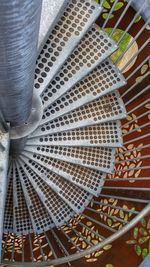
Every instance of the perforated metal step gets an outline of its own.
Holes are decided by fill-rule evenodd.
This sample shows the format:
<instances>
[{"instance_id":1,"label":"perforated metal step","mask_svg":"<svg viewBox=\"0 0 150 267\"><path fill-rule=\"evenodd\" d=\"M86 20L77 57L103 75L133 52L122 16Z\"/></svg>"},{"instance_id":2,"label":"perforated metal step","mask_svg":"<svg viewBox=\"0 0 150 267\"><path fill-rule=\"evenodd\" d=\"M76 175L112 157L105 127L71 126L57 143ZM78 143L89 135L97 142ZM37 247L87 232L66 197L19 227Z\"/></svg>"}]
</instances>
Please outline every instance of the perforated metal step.
<instances>
[{"instance_id":1,"label":"perforated metal step","mask_svg":"<svg viewBox=\"0 0 150 267\"><path fill-rule=\"evenodd\" d=\"M27 176L21 167L18 162L16 164L19 176L21 182L24 195L28 208L32 223L33 228L35 233L41 233L44 231L46 231L54 227L54 224L48 212L40 200L35 189L33 187Z\"/></svg>"},{"instance_id":2,"label":"perforated metal step","mask_svg":"<svg viewBox=\"0 0 150 267\"><path fill-rule=\"evenodd\" d=\"M64 132L56 133L52 135L50 135L32 138L28 139L27 144L28 145L57 146L84 146L103 147L101 146L108 147L118 147L122 146L122 139L121 126L119 121L114 121L110 122L104 123L97 125L90 126L83 128L81 128Z\"/></svg>"},{"instance_id":3,"label":"perforated metal step","mask_svg":"<svg viewBox=\"0 0 150 267\"><path fill-rule=\"evenodd\" d=\"M10 166L8 168L9 150L9 143L10 143L9 139L9 135L7 127L7 124L4 123L1 113L0 114L0 262L1 260L2 242L3 238L3 234L4 218L4 208L6 199L7 187L8 180L7 175L10 176L10 174L11 170L8 170Z\"/></svg>"},{"instance_id":4,"label":"perforated metal step","mask_svg":"<svg viewBox=\"0 0 150 267\"><path fill-rule=\"evenodd\" d=\"M122 101L118 93L116 91L112 93L102 97L97 100L94 101L63 116L59 117L59 118L49 122L47 122L50 118L50 113L47 113L46 116L41 122L42 125L38 127L36 131L33 132L30 136L30 137L34 137L38 136L51 134L63 131L65 131L78 128L97 124L110 121L113 120L117 120L125 117L126 116L126 112Z\"/></svg>"},{"instance_id":5,"label":"perforated metal step","mask_svg":"<svg viewBox=\"0 0 150 267\"><path fill-rule=\"evenodd\" d=\"M42 95L42 101L44 105L44 109L52 104L57 99L64 94L79 81L89 73L117 49L117 45L109 38L105 32L101 31L98 26L94 25L88 32L84 37L78 46L64 64L60 70L56 75ZM113 67L112 67L117 75L118 81L121 81L121 76L117 70ZM108 66L106 62L106 73L109 66ZM101 72L101 68L99 66L99 72Z\"/></svg>"},{"instance_id":6,"label":"perforated metal step","mask_svg":"<svg viewBox=\"0 0 150 267\"><path fill-rule=\"evenodd\" d=\"M51 121L52 120L67 113L96 99L104 95L113 91L122 86L126 84L125 80L119 71L111 61L107 59L106 61L101 64L95 69L87 76L83 80L78 83L71 89L67 93L63 94L63 91L66 90L65 83L64 84L64 90L62 85L59 90L57 88L62 81L64 82L65 77L62 77L60 81L58 80L56 84L52 85L50 90L50 88L46 90L42 97L42 99L44 106L44 111L43 120L48 112ZM56 91L56 96L63 95L59 99L49 106L49 104L55 97L53 99L53 92ZM82 71L78 76L82 75ZM73 83L72 78L70 82Z\"/></svg>"},{"instance_id":7,"label":"perforated metal step","mask_svg":"<svg viewBox=\"0 0 150 267\"><path fill-rule=\"evenodd\" d=\"M83 189L80 188L76 185L66 180L62 177L47 169L46 168L39 165L34 166L30 163L27 164L28 168L29 168L47 184L47 187L49 187L60 196L60 198L64 201L77 213L83 212L83 211L88 204L92 197L92 195L91 195ZM25 162L23 161L19 161L21 166L25 164ZM39 189L37 186L36 190L38 191Z\"/></svg>"},{"instance_id":8,"label":"perforated metal step","mask_svg":"<svg viewBox=\"0 0 150 267\"><path fill-rule=\"evenodd\" d=\"M43 90L47 87L51 80L57 72L67 58L71 53L75 47L79 42L88 29L94 22L100 13L102 8L94 1L86 0L79 1L75 0L70 0L63 14L60 19L55 26L50 35L38 58L35 73L36 73L35 80L35 87L40 95Z\"/></svg>"},{"instance_id":9,"label":"perforated metal step","mask_svg":"<svg viewBox=\"0 0 150 267\"><path fill-rule=\"evenodd\" d=\"M99 193L102 187L106 174L95 170L90 169L85 167L72 164L68 162L63 161L33 153L27 152L24 151L21 156L28 166L28 164L31 164L35 168L39 165L59 175L70 181L90 193L97 196Z\"/></svg>"},{"instance_id":10,"label":"perforated metal step","mask_svg":"<svg viewBox=\"0 0 150 267\"><path fill-rule=\"evenodd\" d=\"M39 36L38 43L38 54L40 53L43 46L48 38L49 35L54 26L60 17L63 13L66 6L69 1L70 0L54 0L56 1L50 0L42 0L42 8L40 24Z\"/></svg>"},{"instance_id":11,"label":"perforated metal step","mask_svg":"<svg viewBox=\"0 0 150 267\"><path fill-rule=\"evenodd\" d=\"M61 225L66 221L70 219L74 214L73 210L51 189L47 185L42 179L29 168L26 164L24 165L22 164L21 166L32 185L36 191L37 194L41 200L43 204L49 213L52 219L56 226L60 226Z\"/></svg>"},{"instance_id":12,"label":"perforated metal step","mask_svg":"<svg viewBox=\"0 0 150 267\"><path fill-rule=\"evenodd\" d=\"M4 223L4 230L2 230L6 233L13 232L13 168L12 163L10 169L10 170L7 177L8 180L7 185L7 191L6 195L7 195L5 206L5 210Z\"/></svg>"},{"instance_id":13,"label":"perforated metal step","mask_svg":"<svg viewBox=\"0 0 150 267\"><path fill-rule=\"evenodd\" d=\"M69 162L94 169L101 171L110 173L114 170L115 150L114 148L107 148L103 147L98 148L78 147L61 147L41 146L26 146L24 151L27 151L39 154L44 156L48 156L61 160L63 157L63 160Z\"/></svg>"},{"instance_id":14,"label":"perforated metal step","mask_svg":"<svg viewBox=\"0 0 150 267\"><path fill-rule=\"evenodd\" d=\"M28 210L24 195L20 181L20 178L17 170L14 165L13 170L13 230L14 234L21 235L22 233L27 234L33 231L31 220Z\"/></svg>"}]
</instances>

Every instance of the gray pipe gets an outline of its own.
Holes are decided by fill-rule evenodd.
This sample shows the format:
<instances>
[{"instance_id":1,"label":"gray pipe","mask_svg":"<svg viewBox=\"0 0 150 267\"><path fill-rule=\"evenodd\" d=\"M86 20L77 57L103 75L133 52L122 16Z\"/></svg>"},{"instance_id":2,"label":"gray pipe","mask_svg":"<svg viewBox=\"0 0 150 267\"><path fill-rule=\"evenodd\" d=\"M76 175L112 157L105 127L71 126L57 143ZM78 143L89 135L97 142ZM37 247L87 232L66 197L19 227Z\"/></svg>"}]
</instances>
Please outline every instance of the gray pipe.
<instances>
[{"instance_id":1,"label":"gray pipe","mask_svg":"<svg viewBox=\"0 0 150 267\"><path fill-rule=\"evenodd\" d=\"M31 107L33 91L34 73L37 51L37 46L40 20L41 12L42 0L1 0L0 3L0 108L6 121L10 122L12 126L16 126L25 123L29 116L31 111Z\"/></svg>"}]
</instances>

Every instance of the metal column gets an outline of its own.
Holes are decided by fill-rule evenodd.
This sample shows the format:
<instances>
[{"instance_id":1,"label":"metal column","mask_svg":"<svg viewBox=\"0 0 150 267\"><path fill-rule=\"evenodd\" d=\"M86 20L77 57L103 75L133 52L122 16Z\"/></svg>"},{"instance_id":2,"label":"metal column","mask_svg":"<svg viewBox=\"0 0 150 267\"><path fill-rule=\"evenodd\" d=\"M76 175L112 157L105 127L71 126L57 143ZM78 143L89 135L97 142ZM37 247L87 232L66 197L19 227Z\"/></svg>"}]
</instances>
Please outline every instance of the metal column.
<instances>
[{"instance_id":1,"label":"metal column","mask_svg":"<svg viewBox=\"0 0 150 267\"><path fill-rule=\"evenodd\" d=\"M6 121L10 122L11 126L16 126L25 123L29 116L31 111L32 98L33 92L34 72L37 53L37 47L41 10L42 0L1 0L0 5L0 109L2 112Z\"/></svg>"}]
</instances>

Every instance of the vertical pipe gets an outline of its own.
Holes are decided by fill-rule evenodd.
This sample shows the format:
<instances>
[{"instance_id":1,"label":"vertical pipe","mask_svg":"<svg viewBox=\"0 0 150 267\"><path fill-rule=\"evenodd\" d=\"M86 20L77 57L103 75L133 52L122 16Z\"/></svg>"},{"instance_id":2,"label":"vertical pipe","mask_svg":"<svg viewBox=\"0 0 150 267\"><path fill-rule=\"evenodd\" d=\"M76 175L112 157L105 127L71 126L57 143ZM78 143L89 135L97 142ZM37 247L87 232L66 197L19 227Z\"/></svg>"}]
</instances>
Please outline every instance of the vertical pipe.
<instances>
[{"instance_id":1,"label":"vertical pipe","mask_svg":"<svg viewBox=\"0 0 150 267\"><path fill-rule=\"evenodd\" d=\"M30 115L33 91L34 73L37 51L37 46L39 29L40 19L41 12L42 0L10 0L1 0L0 3L0 109L2 112L6 121L9 121L11 125L16 126L25 123L29 116Z\"/></svg>"}]
</instances>

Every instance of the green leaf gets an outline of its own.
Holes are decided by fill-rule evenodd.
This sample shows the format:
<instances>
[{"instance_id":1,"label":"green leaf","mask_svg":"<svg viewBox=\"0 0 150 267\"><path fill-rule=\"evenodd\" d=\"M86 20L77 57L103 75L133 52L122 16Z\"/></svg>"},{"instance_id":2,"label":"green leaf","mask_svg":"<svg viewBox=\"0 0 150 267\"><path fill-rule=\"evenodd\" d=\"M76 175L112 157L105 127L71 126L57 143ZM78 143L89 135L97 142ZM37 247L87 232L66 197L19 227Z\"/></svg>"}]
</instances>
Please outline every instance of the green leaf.
<instances>
[{"instance_id":1,"label":"green leaf","mask_svg":"<svg viewBox=\"0 0 150 267\"><path fill-rule=\"evenodd\" d=\"M140 15L135 19L134 23L136 23L140 21L141 17Z\"/></svg>"},{"instance_id":2,"label":"green leaf","mask_svg":"<svg viewBox=\"0 0 150 267\"><path fill-rule=\"evenodd\" d=\"M148 65L146 64L144 64L141 69L141 74L143 75L147 70L148 69Z\"/></svg>"},{"instance_id":3,"label":"green leaf","mask_svg":"<svg viewBox=\"0 0 150 267\"><path fill-rule=\"evenodd\" d=\"M136 240L129 240L125 242L130 245L135 244L136 244Z\"/></svg>"},{"instance_id":4,"label":"green leaf","mask_svg":"<svg viewBox=\"0 0 150 267\"><path fill-rule=\"evenodd\" d=\"M148 233L147 232L144 228L140 227L139 231L141 235L146 236L147 236Z\"/></svg>"},{"instance_id":5,"label":"green leaf","mask_svg":"<svg viewBox=\"0 0 150 267\"><path fill-rule=\"evenodd\" d=\"M148 240L149 240L150 237L149 236L145 237L139 238L139 244L143 244L144 243Z\"/></svg>"},{"instance_id":6,"label":"green leaf","mask_svg":"<svg viewBox=\"0 0 150 267\"><path fill-rule=\"evenodd\" d=\"M107 245L103 247L104 250L108 250L113 246L110 244Z\"/></svg>"},{"instance_id":7,"label":"green leaf","mask_svg":"<svg viewBox=\"0 0 150 267\"><path fill-rule=\"evenodd\" d=\"M139 230L138 230L137 226L135 229L134 227L134 233L133 234L135 239L137 239Z\"/></svg>"},{"instance_id":8,"label":"green leaf","mask_svg":"<svg viewBox=\"0 0 150 267\"><path fill-rule=\"evenodd\" d=\"M95 257L99 257L100 255L104 253L104 251L100 251L95 253Z\"/></svg>"},{"instance_id":9,"label":"green leaf","mask_svg":"<svg viewBox=\"0 0 150 267\"><path fill-rule=\"evenodd\" d=\"M142 226L145 228L146 226L146 220L143 218L141 221Z\"/></svg>"},{"instance_id":10,"label":"green leaf","mask_svg":"<svg viewBox=\"0 0 150 267\"><path fill-rule=\"evenodd\" d=\"M106 264L106 267L114 267L114 265L110 264Z\"/></svg>"},{"instance_id":11,"label":"green leaf","mask_svg":"<svg viewBox=\"0 0 150 267\"><path fill-rule=\"evenodd\" d=\"M139 245L135 245L135 251L138 256L140 256L142 251L141 252L141 247Z\"/></svg>"},{"instance_id":12,"label":"green leaf","mask_svg":"<svg viewBox=\"0 0 150 267\"><path fill-rule=\"evenodd\" d=\"M125 50L129 44L131 40L132 36L130 34L126 33L122 40L119 44L119 49L114 53L113 53L112 57L111 57L113 61L116 61ZM112 36L113 40L117 43L121 37L123 35L124 31L119 29L116 29L113 34ZM106 28L105 30L107 34L110 34L112 32L112 28Z\"/></svg>"},{"instance_id":13,"label":"green leaf","mask_svg":"<svg viewBox=\"0 0 150 267\"><path fill-rule=\"evenodd\" d=\"M120 7L121 9L124 4L125 3L119 2L115 5L114 10L115 11L116 11L120 9Z\"/></svg>"},{"instance_id":14,"label":"green leaf","mask_svg":"<svg viewBox=\"0 0 150 267\"><path fill-rule=\"evenodd\" d=\"M120 217L120 218L124 218L124 213L121 209L119 213Z\"/></svg>"},{"instance_id":15,"label":"green leaf","mask_svg":"<svg viewBox=\"0 0 150 267\"><path fill-rule=\"evenodd\" d=\"M110 219L108 219L107 222L109 226L112 226L112 220Z\"/></svg>"},{"instance_id":16,"label":"green leaf","mask_svg":"<svg viewBox=\"0 0 150 267\"><path fill-rule=\"evenodd\" d=\"M105 20L108 16L108 13L103 13L102 16ZM114 15L112 13L109 18L110 19L114 17Z\"/></svg>"},{"instance_id":17,"label":"green leaf","mask_svg":"<svg viewBox=\"0 0 150 267\"><path fill-rule=\"evenodd\" d=\"M103 4L103 8L104 7L108 9L112 8L111 7L109 3L108 4L107 0L105 0Z\"/></svg>"},{"instance_id":18,"label":"green leaf","mask_svg":"<svg viewBox=\"0 0 150 267\"><path fill-rule=\"evenodd\" d=\"M107 14L108 10L104 8L103 11L104 12L106 12Z\"/></svg>"},{"instance_id":19,"label":"green leaf","mask_svg":"<svg viewBox=\"0 0 150 267\"><path fill-rule=\"evenodd\" d=\"M92 240L91 239L91 236L89 236L85 239L88 241Z\"/></svg>"},{"instance_id":20,"label":"green leaf","mask_svg":"<svg viewBox=\"0 0 150 267\"><path fill-rule=\"evenodd\" d=\"M148 249L144 248L142 251L142 256L144 260L147 256L149 252L148 253Z\"/></svg>"}]
</instances>

